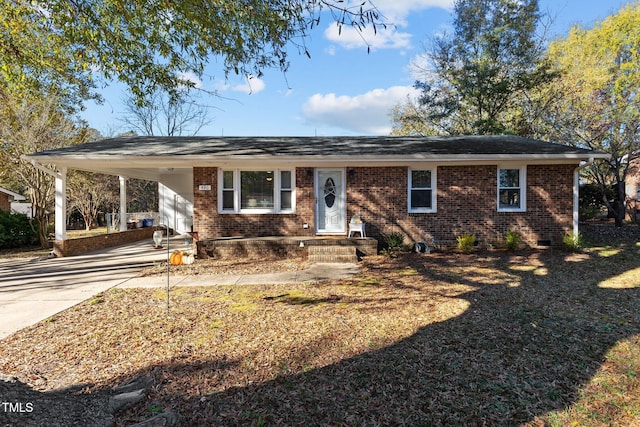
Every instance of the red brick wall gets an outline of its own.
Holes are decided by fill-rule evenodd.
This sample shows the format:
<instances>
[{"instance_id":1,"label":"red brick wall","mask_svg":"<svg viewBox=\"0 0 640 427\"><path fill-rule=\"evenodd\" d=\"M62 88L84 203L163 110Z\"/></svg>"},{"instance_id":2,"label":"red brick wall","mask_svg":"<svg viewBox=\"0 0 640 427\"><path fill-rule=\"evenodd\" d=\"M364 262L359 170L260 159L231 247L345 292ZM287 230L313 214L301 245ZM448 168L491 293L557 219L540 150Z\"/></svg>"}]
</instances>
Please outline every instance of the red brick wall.
<instances>
[{"instance_id":1,"label":"red brick wall","mask_svg":"<svg viewBox=\"0 0 640 427\"><path fill-rule=\"evenodd\" d=\"M11 202L9 199L9 195L5 193L0 193L0 210L5 211L10 211L11 209Z\"/></svg>"},{"instance_id":2,"label":"red brick wall","mask_svg":"<svg viewBox=\"0 0 640 427\"><path fill-rule=\"evenodd\" d=\"M627 218L628 219L640 224L640 201L637 197L637 187L640 186L640 160L637 159L632 161L627 171L626 181L625 184L626 188Z\"/></svg>"},{"instance_id":3,"label":"red brick wall","mask_svg":"<svg viewBox=\"0 0 640 427\"><path fill-rule=\"evenodd\" d=\"M630 164L627 172L626 183L624 183L628 186L627 195L628 199L636 199L636 188L640 183L640 160L635 160Z\"/></svg>"},{"instance_id":4,"label":"red brick wall","mask_svg":"<svg viewBox=\"0 0 640 427\"><path fill-rule=\"evenodd\" d=\"M347 220L356 213L366 222L367 234L374 238L395 231L403 232L407 237L407 242L420 241L443 243L455 242L456 236L469 232L476 234L480 243L486 245L501 240L505 232L511 228L520 233L527 244L536 245L539 240L550 240L554 244L560 244L563 235L572 231L573 209L573 172L576 165L528 165L527 170L527 212L497 212L497 165L481 166L440 166L437 170L437 213L407 213L408 167L349 167L347 175ZM194 168L194 229L201 239L227 236L312 235L314 224L313 212L314 206L313 168L297 168L296 173L296 213L288 215L233 215L217 213L216 168ZM198 191L199 184L212 185L212 191ZM303 229L304 222L310 225L308 230Z\"/></svg>"},{"instance_id":5,"label":"red brick wall","mask_svg":"<svg viewBox=\"0 0 640 427\"><path fill-rule=\"evenodd\" d=\"M152 240L153 232L157 230L157 227L148 227L143 228L88 237L63 240L57 240L53 242L53 252L60 257L73 256L93 251L112 247L147 239L149 240L149 245L153 244Z\"/></svg>"},{"instance_id":6,"label":"red brick wall","mask_svg":"<svg viewBox=\"0 0 640 427\"><path fill-rule=\"evenodd\" d=\"M407 168L399 167L385 167L379 168L360 167L356 168L349 168L347 175L347 219L357 214L365 223L367 236L378 237L392 231L403 231L398 225L407 218L407 195L408 175Z\"/></svg>"},{"instance_id":7,"label":"red brick wall","mask_svg":"<svg viewBox=\"0 0 640 427\"><path fill-rule=\"evenodd\" d=\"M283 235L300 236L313 235L314 223L313 211L314 205L313 168L296 168L296 214L218 214L217 168L195 167L194 172L194 231L198 232L198 239L204 239L218 237L225 237L244 236L249 237ZM200 185L211 185L211 191L198 190ZM308 224L308 229L303 228L303 224Z\"/></svg>"}]
</instances>

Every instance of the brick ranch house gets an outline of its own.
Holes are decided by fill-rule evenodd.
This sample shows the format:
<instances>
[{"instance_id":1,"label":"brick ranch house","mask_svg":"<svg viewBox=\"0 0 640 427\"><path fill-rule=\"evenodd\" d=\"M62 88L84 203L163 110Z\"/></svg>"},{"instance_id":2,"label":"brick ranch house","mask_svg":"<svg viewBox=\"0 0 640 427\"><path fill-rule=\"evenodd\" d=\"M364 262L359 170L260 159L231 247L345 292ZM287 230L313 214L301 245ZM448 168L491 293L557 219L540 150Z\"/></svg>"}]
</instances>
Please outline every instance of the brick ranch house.
<instances>
[{"instance_id":1,"label":"brick ranch house","mask_svg":"<svg viewBox=\"0 0 640 427\"><path fill-rule=\"evenodd\" d=\"M454 242L457 235L475 232L480 243L488 245L501 240L508 229L519 231L527 245L536 246L559 245L564 234L578 231L578 173L580 165L607 154L543 141L512 136L461 136L457 137L120 137L28 155L35 165L54 164L58 195L57 210L64 206L66 170L72 168L121 176L121 184L127 177L149 179L160 183L160 215L179 232L192 231L202 240L234 236L347 236L349 219L357 215L366 223L366 235L379 238L391 232L402 232L409 242ZM56 240L65 238L64 228L57 223Z\"/></svg>"},{"instance_id":2,"label":"brick ranch house","mask_svg":"<svg viewBox=\"0 0 640 427\"><path fill-rule=\"evenodd\" d=\"M640 223L640 159L634 158L629 165L625 182L625 186L627 213L627 217L634 222Z\"/></svg>"}]
</instances>

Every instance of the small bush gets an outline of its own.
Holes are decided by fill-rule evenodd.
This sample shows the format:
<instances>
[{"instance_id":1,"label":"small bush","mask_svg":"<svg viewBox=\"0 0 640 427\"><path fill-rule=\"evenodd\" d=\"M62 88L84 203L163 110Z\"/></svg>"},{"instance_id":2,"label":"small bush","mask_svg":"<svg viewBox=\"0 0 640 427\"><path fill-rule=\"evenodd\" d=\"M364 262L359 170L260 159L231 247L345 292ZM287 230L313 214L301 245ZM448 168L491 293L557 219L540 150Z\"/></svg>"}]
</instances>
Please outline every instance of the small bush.
<instances>
[{"instance_id":1,"label":"small bush","mask_svg":"<svg viewBox=\"0 0 640 427\"><path fill-rule=\"evenodd\" d=\"M387 244L390 249L397 249L401 248L404 243L404 239L405 237L402 233L398 232L393 232L389 234L384 236L385 243Z\"/></svg>"},{"instance_id":2,"label":"small bush","mask_svg":"<svg viewBox=\"0 0 640 427\"><path fill-rule=\"evenodd\" d=\"M0 211L0 248L16 248L33 244L36 236L26 215L8 212L4 211Z\"/></svg>"},{"instance_id":3,"label":"small bush","mask_svg":"<svg viewBox=\"0 0 640 427\"><path fill-rule=\"evenodd\" d=\"M567 233L563 238L562 242L565 249L571 252L579 252L584 248L584 243L583 236L580 234L575 235L574 233Z\"/></svg>"},{"instance_id":4,"label":"small bush","mask_svg":"<svg viewBox=\"0 0 640 427\"><path fill-rule=\"evenodd\" d=\"M457 247L460 251L465 252L470 252L473 248L476 241L476 235L474 234L466 233L461 236L457 236Z\"/></svg>"},{"instance_id":5,"label":"small bush","mask_svg":"<svg viewBox=\"0 0 640 427\"><path fill-rule=\"evenodd\" d=\"M590 183L580 185L579 194L579 214L582 221L599 217L605 212L607 211L606 206L603 200L603 193L601 188L599 185ZM605 197L609 200L613 200L615 197L615 193L610 186L606 191Z\"/></svg>"},{"instance_id":6,"label":"small bush","mask_svg":"<svg viewBox=\"0 0 640 427\"><path fill-rule=\"evenodd\" d=\"M399 232L393 232L383 236L387 247L381 252L388 256L393 258L397 257L397 251L403 247L404 241L405 236Z\"/></svg>"},{"instance_id":7,"label":"small bush","mask_svg":"<svg viewBox=\"0 0 640 427\"><path fill-rule=\"evenodd\" d=\"M505 242L507 250L512 251L518 250L520 246L522 240L521 235L517 232L511 229L509 229L505 234Z\"/></svg>"}]
</instances>

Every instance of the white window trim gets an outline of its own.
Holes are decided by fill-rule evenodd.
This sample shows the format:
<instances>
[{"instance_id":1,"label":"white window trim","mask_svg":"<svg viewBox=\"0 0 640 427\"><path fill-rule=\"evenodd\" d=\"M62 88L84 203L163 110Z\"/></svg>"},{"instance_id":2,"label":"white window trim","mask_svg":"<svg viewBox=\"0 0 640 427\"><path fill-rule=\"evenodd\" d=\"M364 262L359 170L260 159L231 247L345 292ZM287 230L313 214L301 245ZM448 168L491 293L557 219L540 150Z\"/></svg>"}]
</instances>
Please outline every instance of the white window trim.
<instances>
[{"instance_id":1,"label":"white window trim","mask_svg":"<svg viewBox=\"0 0 640 427\"><path fill-rule=\"evenodd\" d=\"M526 165L518 164L515 165L505 164L497 166L496 177L497 175L496 193L497 212L526 212L527 208L527 169ZM520 201L521 199L520 207L516 208L500 208L500 190L502 189L500 186L500 171L504 169L518 169L520 181L519 183L520 195Z\"/></svg>"},{"instance_id":2,"label":"white window trim","mask_svg":"<svg viewBox=\"0 0 640 427\"><path fill-rule=\"evenodd\" d=\"M408 169L407 187L408 197L408 213L437 213L437 167L433 166L428 167L416 167ZM419 208L413 209L411 208L412 204L411 194L412 186L412 171L431 171L431 188L417 188L420 189L431 189L431 208Z\"/></svg>"},{"instance_id":3,"label":"white window trim","mask_svg":"<svg viewBox=\"0 0 640 427\"><path fill-rule=\"evenodd\" d=\"M218 183L217 187L218 199L218 213L223 214L291 214L295 213L296 207L296 195L295 168L218 168ZM274 171L274 209L254 208L249 208L241 209L241 172L248 171L252 172L261 171ZM234 206L233 210L229 209L223 209L223 173L229 171L233 171L233 190ZM281 183L281 172L286 171L291 172L291 208L287 209L282 209L281 204L281 194L282 190Z\"/></svg>"}]
</instances>

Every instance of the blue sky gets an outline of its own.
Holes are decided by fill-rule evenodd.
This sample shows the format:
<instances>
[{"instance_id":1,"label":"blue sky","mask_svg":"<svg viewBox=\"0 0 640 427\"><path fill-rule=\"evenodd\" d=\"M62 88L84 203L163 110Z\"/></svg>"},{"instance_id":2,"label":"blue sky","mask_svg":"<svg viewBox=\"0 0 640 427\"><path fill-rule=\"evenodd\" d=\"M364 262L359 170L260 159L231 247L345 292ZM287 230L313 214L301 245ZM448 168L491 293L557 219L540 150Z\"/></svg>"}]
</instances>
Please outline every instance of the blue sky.
<instances>
[{"instance_id":1,"label":"blue sky","mask_svg":"<svg viewBox=\"0 0 640 427\"><path fill-rule=\"evenodd\" d=\"M261 79L231 78L225 81L222 71L213 60L199 84L204 89L217 91L221 97L201 97L198 101L209 106L210 122L198 135L225 136L290 136L385 135L391 131L390 110L413 92L412 85L415 79L412 67L424 52L424 43L437 34L450 28L452 0L373 0L389 22L397 23L395 28L364 36L371 47L370 54L360 36L344 28L340 36L328 16L311 34L307 42L311 59L290 49L291 66L286 75L276 70L267 70ZM588 27L619 10L629 0L540 0L540 10L554 18L551 30L552 35L565 35L571 26L577 24ZM107 137L130 129L122 122L127 89L115 83L102 90L106 101L103 105L88 104L81 117Z\"/></svg>"}]
</instances>

